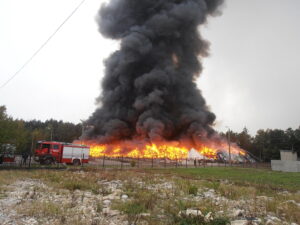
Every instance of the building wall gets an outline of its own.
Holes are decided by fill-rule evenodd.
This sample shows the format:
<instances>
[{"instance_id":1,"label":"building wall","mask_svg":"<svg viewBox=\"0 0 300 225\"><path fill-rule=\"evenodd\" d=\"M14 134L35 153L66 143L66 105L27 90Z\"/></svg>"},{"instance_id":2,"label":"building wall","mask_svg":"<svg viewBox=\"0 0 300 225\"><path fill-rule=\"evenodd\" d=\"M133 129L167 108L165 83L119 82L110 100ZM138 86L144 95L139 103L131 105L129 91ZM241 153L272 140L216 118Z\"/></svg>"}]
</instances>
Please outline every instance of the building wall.
<instances>
[{"instance_id":1,"label":"building wall","mask_svg":"<svg viewBox=\"0 0 300 225\"><path fill-rule=\"evenodd\" d=\"M295 151L294 153L291 151L286 151L282 150L281 152L280 150L281 160L286 161L286 160L289 161L297 161L297 154Z\"/></svg>"},{"instance_id":2,"label":"building wall","mask_svg":"<svg viewBox=\"0 0 300 225\"><path fill-rule=\"evenodd\" d=\"M271 160L271 166L272 170L276 171L291 172L300 172L300 161L286 160L285 161L281 160Z\"/></svg>"}]
</instances>

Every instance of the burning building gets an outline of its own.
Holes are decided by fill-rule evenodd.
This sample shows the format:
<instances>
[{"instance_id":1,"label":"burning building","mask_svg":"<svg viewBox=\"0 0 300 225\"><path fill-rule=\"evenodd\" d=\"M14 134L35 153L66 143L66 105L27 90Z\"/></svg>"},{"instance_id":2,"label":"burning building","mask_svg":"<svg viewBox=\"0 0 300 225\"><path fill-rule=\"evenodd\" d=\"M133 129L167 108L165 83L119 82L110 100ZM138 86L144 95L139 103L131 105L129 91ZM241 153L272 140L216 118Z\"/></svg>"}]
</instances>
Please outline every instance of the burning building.
<instances>
[{"instance_id":1,"label":"burning building","mask_svg":"<svg viewBox=\"0 0 300 225\"><path fill-rule=\"evenodd\" d=\"M112 0L108 3L101 6L97 19L100 33L106 37L120 41L120 49L112 54L105 62L106 69L104 78L102 82L102 93L97 99L98 107L86 122L88 127L81 139L91 146L91 156L97 156L108 155L114 157L120 156L135 157L157 157L180 158L187 157L189 149L193 148L205 155L213 158L217 156L217 149L222 149L225 142L217 135L213 128L215 116L209 109L200 91L197 87L195 81L202 72L202 59L208 55L209 43L201 37L199 30L207 21L210 16L219 15L223 0ZM238 154L243 151L237 147L232 150Z\"/></svg>"}]
</instances>

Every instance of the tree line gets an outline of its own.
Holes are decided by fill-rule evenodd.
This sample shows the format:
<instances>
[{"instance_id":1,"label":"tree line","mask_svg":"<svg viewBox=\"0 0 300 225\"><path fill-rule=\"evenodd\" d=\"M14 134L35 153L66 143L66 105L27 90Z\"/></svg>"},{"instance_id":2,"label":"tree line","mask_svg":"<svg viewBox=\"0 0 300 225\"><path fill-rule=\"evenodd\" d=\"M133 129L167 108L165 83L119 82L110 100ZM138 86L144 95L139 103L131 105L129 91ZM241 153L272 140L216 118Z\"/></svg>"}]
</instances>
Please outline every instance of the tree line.
<instances>
[{"instance_id":1,"label":"tree line","mask_svg":"<svg viewBox=\"0 0 300 225\"><path fill-rule=\"evenodd\" d=\"M300 156L300 126L296 129L289 128L285 130L279 129L268 129L264 130L262 129L258 130L255 136L251 136L248 131L246 126L241 133L231 131L226 133L221 133L221 136L227 137L227 140L230 135L230 140L235 143L239 146L252 154L262 161L267 162L273 159L280 159L280 150L291 150L295 152Z\"/></svg>"},{"instance_id":2,"label":"tree line","mask_svg":"<svg viewBox=\"0 0 300 225\"><path fill-rule=\"evenodd\" d=\"M39 120L34 120L26 121L13 118L7 115L6 108L5 106L0 106L0 153L2 144L13 144L16 148L16 153L21 153L25 152L30 153L32 148L36 141L41 140L52 140L64 142L72 142L80 137L82 133L82 123L77 124L50 119L43 122ZM227 139L230 135L230 140L263 161L269 161L272 159L280 159L280 150L294 150L300 157L300 126L296 129L289 128L285 130L275 129L258 130L255 136L251 136L245 127L241 133L230 131L226 133L221 133L219 134Z\"/></svg>"},{"instance_id":3,"label":"tree line","mask_svg":"<svg viewBox=\"0 0 300 225\"><path fill-rule=\"evenodd\" d=\"M30 153L32 148L35 146L36 141L41 140L52 140L64 142L72 142L80 137L82 132L82 124L75 124L68 122L59 121L51 119L44 122L37 120L23 121L25 120L14 119L7 115L6 108L5 106L0 106L0 152L5 150L4 149L5 144L11 144L15 145L17 154L20 154L24 152Z\"/></svg>"}]
</instances>

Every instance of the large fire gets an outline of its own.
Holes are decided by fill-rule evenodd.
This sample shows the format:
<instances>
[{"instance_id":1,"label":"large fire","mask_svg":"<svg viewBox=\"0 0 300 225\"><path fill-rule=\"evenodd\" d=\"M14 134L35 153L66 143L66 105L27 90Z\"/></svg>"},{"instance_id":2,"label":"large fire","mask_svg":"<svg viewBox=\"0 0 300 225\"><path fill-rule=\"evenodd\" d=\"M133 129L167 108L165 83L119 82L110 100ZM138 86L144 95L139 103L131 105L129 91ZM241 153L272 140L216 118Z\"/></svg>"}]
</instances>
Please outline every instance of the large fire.
<instances>
[{"instance_id":1,"label":"large fire","mask_svg":"<svg viewBox=\"0 0 300 225\"><path fill-rule=\"evenodd\" d=\"M119 143L113 144L100 144L93 142L80 142L83 144L90 146L90 155L93 157L104 157L102 156L111 157L118 157L141 158L167 158L172 160L179 159L184 159L188 157L188 154L191 148L175 145L172 143L164 143L158 144L154 143L144 144L138 144L130 142ZM194 149L202 155L210 159L217 159L217 154L221 149L227 149L229 148L221 145L211 147L203 146ZM231 148L231 153L239 155L245 155L245 152L237 147L233 146Z\"/></svg>"}]
</instances>

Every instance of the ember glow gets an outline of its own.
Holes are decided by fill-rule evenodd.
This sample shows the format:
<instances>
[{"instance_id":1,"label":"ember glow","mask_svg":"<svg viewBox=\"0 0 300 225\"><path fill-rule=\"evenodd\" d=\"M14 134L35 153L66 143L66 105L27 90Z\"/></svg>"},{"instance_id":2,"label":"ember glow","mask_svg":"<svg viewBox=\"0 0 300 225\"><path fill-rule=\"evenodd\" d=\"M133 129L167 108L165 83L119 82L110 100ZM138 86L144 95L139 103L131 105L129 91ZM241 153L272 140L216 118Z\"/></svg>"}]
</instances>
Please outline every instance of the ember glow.
<instances>
[{"instance_id":1,"label":"ember glow","mask_svg":"<svg viewBox=\"0 0 300 225\"><path fill-rule=\"evenodd\" d=\"M138 144L131 142L125 141L127 142L121 142L114 144L99 144L91 142L85 142L84 144L90 146L90 155L93 157L103 157L103 156L115 158L118 157L141 158L167 158L172 160L179 159L184 159L188 157L188 153L190 150L190 148L176 145L172 143L168 144L164 143L160 144L151 143L147 144ZM221 150L219 149L226 146L220 145L218 148L203 146L195 148L194 149L207 158L212 159L217 159L217 153ZM231 150L232 154L245 155L245 152L241 149L236 148L238 147L232 147Z\"/></svg>"}]
</instances>

